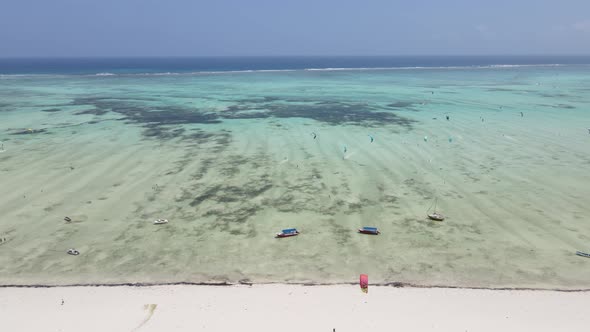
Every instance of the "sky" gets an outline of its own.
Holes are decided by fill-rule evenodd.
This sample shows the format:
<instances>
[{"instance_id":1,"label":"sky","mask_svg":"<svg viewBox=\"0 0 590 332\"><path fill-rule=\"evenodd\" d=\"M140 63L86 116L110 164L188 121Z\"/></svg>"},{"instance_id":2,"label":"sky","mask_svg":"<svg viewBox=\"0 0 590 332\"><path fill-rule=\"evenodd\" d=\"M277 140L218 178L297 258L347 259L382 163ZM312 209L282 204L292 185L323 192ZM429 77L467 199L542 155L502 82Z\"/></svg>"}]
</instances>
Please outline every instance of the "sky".
<instances>
[{"instance_id":1,"label":"sky","mask_svg":"<svg viewBox=\"0 0 590 332\"><path fill-rule=\"evenodd\" d=\"M435 55L590 54L590 0L415 0L411 1L383 0L350 1L344 0L133 0L0 0L0 57L40 56L219 56L282 55Z\"/></svg>"}]
</instances>

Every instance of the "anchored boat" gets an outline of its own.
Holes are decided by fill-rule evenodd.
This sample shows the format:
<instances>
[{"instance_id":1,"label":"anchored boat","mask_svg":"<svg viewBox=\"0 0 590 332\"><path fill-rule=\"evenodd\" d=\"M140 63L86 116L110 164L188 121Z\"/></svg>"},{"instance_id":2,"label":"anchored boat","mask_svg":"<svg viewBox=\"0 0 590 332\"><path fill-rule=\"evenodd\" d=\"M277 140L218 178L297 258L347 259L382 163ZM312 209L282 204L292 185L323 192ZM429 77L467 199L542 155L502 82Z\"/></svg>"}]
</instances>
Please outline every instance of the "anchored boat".
<instances>
[{"instance_id":1,"label":"anchored boat","mask_svg":"<svg viewBox=\"0 0 590 332\"><path fill-rule=\"evenodd\" d=\"M358 230L359 233L373 235L379 235L380 233L380 231L375 227L363 227Z\"/></svg>"},{"instance_id":2,"label":"anchored boat","mask_svg":"<svg viewBox=\"0 0 590 332\"><path fill-rule=\"evenodd\" d=\"M432 214L428 214L428 218L432 220L439 221L443 221L445 218L442 214L438 213L430 213Z\"/></svg>"},{"instance_id":3,"label":"anchored boat","mask_svg":"<svg viewBox=\"0 0 590 332\"><path fill-rule=\"evenodd\" d=\"M443 221L445 218L445 216L437 212L436 211L437 199L435 199L433 213L428 213L427 215L429 219L437 221Z\"/></svg>"},{"instance_id":4,"label":"anchored boat","mask_svg":"<svg viewBox=\"0 0 590 332\"><path fill-rule=\"evenodd\" d=\"M300 232L295 228L291 228L289 229L284 229L280 232L276 234L276 237L279 238L291 237L294 236L299 235Z\"/></svg>"}]
</instances>

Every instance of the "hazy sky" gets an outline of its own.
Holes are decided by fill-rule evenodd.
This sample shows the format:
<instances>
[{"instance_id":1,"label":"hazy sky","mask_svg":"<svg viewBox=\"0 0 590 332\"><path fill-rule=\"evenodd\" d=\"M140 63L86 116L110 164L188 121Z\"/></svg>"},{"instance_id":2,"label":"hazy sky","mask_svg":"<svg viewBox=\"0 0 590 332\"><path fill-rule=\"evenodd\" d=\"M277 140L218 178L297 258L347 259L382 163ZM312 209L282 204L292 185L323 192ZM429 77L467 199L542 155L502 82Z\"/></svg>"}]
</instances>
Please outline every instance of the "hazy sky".
<instances>
[{"instance_id":1,"label":"hazy sky","mask_svg":"<svg viewBox=\"0 0 590 332\"><path fill-rule=\"evenodd\" d=\"M359 1L337 0L210 0L0 0L0 57L19 56L63 56L250 55L404 55L423 54L427 55L460 54L590 54L590 0L493 0L488 1L468 0L373 0Z\"/></svg>"}]
</instances>

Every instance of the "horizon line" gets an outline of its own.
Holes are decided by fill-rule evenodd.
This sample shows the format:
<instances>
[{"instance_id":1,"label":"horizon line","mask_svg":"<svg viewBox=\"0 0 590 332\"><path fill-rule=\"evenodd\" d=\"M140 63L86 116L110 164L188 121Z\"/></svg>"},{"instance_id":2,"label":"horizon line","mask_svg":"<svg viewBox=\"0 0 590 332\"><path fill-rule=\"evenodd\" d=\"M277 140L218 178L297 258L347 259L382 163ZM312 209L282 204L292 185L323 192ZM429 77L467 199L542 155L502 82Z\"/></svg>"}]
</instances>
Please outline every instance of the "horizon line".
<instances>
[{"instance_id":1,"label":"horizon line","mask_svg":"<svg viewBox=\"0 0 590 332\"><path fill-rule=\"evenodd\" d=\"M590 54L539 54L533 53L531 54L408 54L404 55L400 54L387 54L383 55L371 54L358 54L324 55L320 54L314 55L281 54L277 55L49 55L45 56L41 55L27 55L5 56L0 55L0 59L60 59L83 58L95 59L98 58L267 58L296 57L300 58L327 57L406 57L495 57L590 57Z\"/></svg>"}]
</instances>

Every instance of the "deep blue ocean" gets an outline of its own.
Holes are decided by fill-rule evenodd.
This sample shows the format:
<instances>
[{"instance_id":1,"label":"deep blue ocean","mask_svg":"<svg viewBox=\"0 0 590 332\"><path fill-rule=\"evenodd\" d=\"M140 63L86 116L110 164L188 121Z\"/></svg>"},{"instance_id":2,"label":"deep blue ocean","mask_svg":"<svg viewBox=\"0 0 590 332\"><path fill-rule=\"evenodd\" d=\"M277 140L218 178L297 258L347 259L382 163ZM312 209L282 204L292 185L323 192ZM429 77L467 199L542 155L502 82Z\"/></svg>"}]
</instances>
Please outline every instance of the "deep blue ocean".
<instances>
[{"instance_id":1,"label":"deep blue ocean","mask_svg":"<svg viewBox=\"0 0 590 332\"><path fill-rule=\"evenodd\" d=\"M272 57L261 57L196 57L94 58L0 58L0 75L41 74L85 75L94 74L185 73L220 71L277 70L331 69L336 68L399 68L430 67L466 67L514 65L537 65L560 64L564 65L579 64L590 64L590 56L337 56L304 56L292 57L288 56Z\"/></svg>"}]
</instances>

